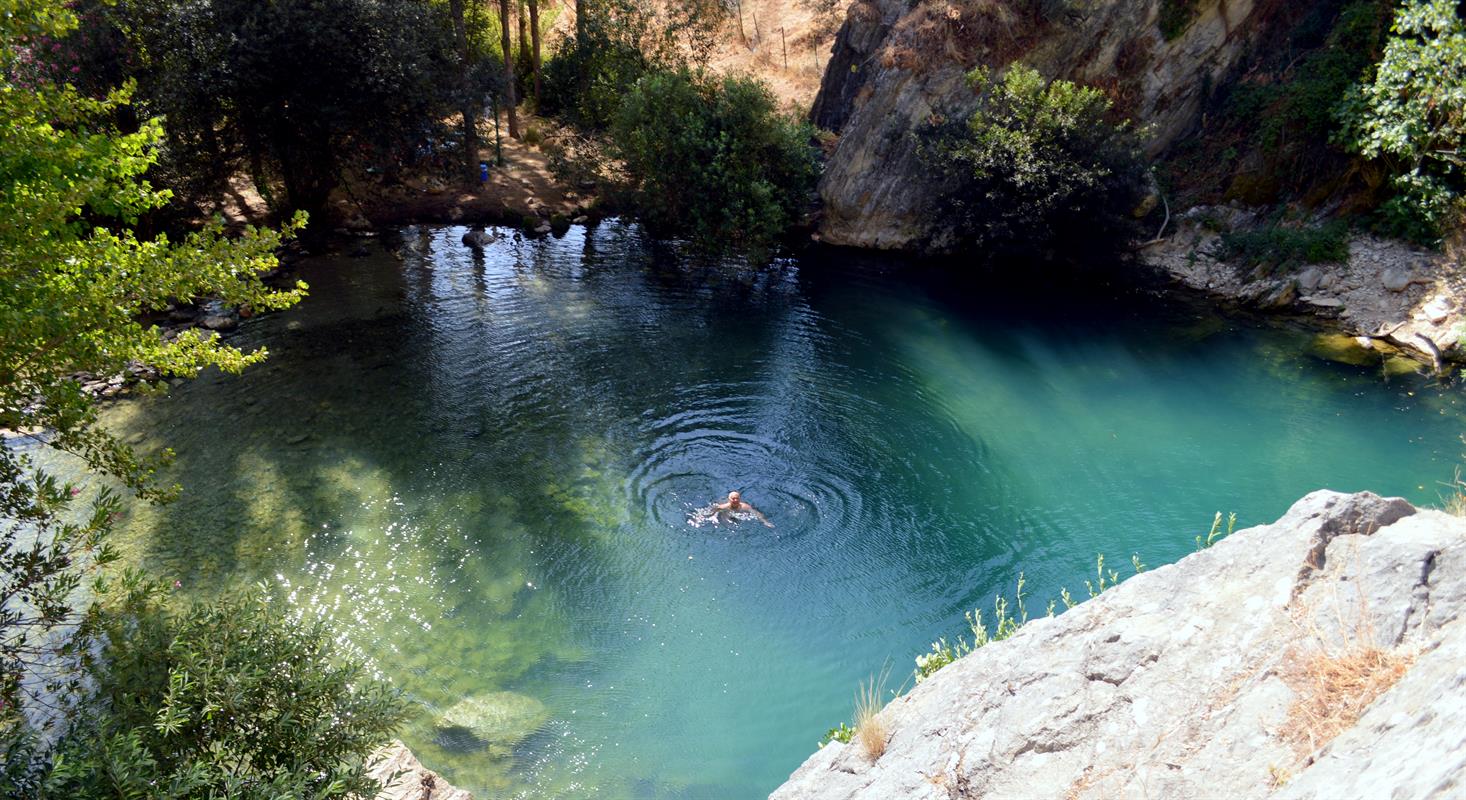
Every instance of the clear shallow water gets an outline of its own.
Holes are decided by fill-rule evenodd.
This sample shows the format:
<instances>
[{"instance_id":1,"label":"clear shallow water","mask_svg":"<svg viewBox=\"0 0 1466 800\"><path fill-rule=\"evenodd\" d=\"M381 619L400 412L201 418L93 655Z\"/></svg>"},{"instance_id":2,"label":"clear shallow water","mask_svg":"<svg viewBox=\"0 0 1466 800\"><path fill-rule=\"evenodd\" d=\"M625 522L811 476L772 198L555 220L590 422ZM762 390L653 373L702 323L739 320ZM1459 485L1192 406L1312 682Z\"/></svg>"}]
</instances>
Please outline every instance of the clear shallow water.
<instances>
[{"instance_id":1,"label":"clear shallow water","mask_svg":"<svg viewBox=\"0 0 1466 800\"><path fill-rule=\"evenodd\" d=\"M921 650L1026 572L1034 611L1063 586L1081 592L1099 551L1119 567L1135 552L1152 566L1184 556L1216 510L1236 510L1242 526L1272 520L1307 490L1368 489L1433 503L1462 455L1460 391L1310 358L1305 335L1246 327L1172 303L1072 285L957 286L918 280L898 265L830 252L761 272L676 267L625 228L610 224L555 240L499 243L478 257L459 244L463 229L414 229L364 258L320 258L302 268L314 296L295 310L247 324L234 341L271 348L271 361L239 378L206 376L161 398L112 406L107 419L141 446L172 445L187 494L170 508L133 508L120 538L127 555L200 595L259 580L280 586L302 610L325 614L423 709L403 736L428 765L481 797L746 798L767 795L810 753L823 730L849 716L857 682L889 663L897 685ZM505 756L434 731L433 717L471 694L513 690L544 702L550 721ZM689 527L689 512L737 488L778 526Z\"/></svg>"}]
</instances>

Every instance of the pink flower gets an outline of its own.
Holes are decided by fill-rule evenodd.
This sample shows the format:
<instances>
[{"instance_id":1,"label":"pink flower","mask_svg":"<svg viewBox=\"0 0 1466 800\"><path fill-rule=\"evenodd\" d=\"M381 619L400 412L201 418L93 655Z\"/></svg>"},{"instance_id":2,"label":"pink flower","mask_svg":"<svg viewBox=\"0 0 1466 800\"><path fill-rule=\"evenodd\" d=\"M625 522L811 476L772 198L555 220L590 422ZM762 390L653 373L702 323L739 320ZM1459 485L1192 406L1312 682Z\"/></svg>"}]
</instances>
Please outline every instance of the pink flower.
<instances>
[{"instance_id":1,"label":"pink flower","mask_svg":"<svg viewBox=\"0 0 1466 800\"><path fill-rule=\"evenodd\" d=\"M175 580L172 586L176 589L180 589L182 585L180 580Z\"/></svg>"},{"instance_id":2,"label":"pink flower","mask_svg":"<svg viewBox=\"0 0 1466 800\"><path fill-rule=\"evenodd\" d=\"M74 497L80 494L81 490L75 486L70 489L70 496Z\"/></svg>"},{"instance_id":3,"label":"pink flower","mask_svg":"<svg viewBox=\"0 0 1466 800\"><path fill-rule=\"evenodd\" d=\"M72 66L70 71L74 74L78 73L81 71L79 66Z\"/></svg>"}]
</instances>

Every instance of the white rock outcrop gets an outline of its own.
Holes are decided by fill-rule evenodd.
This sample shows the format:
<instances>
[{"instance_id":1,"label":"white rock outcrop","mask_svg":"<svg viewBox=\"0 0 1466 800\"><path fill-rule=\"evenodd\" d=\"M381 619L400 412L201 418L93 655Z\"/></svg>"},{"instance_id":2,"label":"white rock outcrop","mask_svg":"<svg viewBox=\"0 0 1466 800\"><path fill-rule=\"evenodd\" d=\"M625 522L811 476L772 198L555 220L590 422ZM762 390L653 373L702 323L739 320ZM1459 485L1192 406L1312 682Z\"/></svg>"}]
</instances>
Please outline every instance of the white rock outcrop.
<instances>
[{"instance_id":1,"label":"white rock outcrop","mask_svg":"<svg viewBox=\"0 0 1466 800\"><path fill-rule=\"evenodd\" d=\"M1143 573L1059 616L1031 622L1010 639L989 645L949 665L880 712L890 736L884 754L872 761L859 745L832 744L813 754L773 796L774 800L838 800L846 798L1278 798L1466 797L1466 519L1414 508L1403 500L1322 491L1308 495L1276 523L1247 529L1175 564ZM1382 648L1406 672L1333 741L1311 741L1293 706L1310 692L1308 664L1321 653L1340 657L1366 645Z\"/></svg>"},{"instance_id":2,"label":"white rock outcrop","mask_svg":"<svg viewBox=\"0 0 1466 800\"><path fill-rule=\"evenodd\" d=\"M394 741L373 755L373 764L368 774L383 787L374 800L473 800L473 796L468 792L454 787L437 774L423 766L409 749L401 741Z\"/></svg>"}]
</instances>

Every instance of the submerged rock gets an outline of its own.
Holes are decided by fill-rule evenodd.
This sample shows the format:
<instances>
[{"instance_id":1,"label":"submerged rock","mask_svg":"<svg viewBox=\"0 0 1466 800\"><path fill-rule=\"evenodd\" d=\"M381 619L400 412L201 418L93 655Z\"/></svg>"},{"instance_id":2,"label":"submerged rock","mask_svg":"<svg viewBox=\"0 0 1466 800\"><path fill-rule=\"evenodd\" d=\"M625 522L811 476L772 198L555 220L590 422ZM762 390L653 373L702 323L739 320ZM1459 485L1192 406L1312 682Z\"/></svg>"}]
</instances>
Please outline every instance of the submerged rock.
<instances>
[{"instance_id":1,"label":"submerged rock","mask_svg":"<svg viewBox=\"0 0 1466 800\"><path fill-rule=\"evenodd\" d=\"M468 733L476 743L488 748L495 755L508 755L514 746L536 732L548 722L550 715L543 703L531 696L509 691L500 691L473 695L462 700L447 710L437 721L438 730L452 738L456 734Z\"/></svg>"},{"instance_id":2,"label":"submerged rock","mask_svg":"<svg viewBox=\"0 0 1466 800\"><path fill-rule=\"evenodd\" d=\"M1403 499L1322 491L1307 495L1276 522L1239 532L1177 563L1142 573L1056 617L1032 621L1010 638L958 659L889 704L880 715L889 733L884 753L872 760L859 744L832 744L814 753L773 796L773 800L841 800L847 798L1254 798L1411 797L1458 796L1466 769L1466 677L1460 666L1466 647L1466 519L1414 508ZM1380 694L1359 698L1346 688L1320 694L1318 677L1336 669L1374 669L1377 662L1389 670ZM1351 701L1362 707L1357 718L1341 717L1342 734L1318 722Z\"/></svg>"},{"instance_id":3,"label":"submerged rock","mask_svg":"<svg viewBox=\"0 0 1466 800\"><path fill-rule=\"evenodd\" d=\"M1367 338L1332 333L1315 335L1310 344L1310 354L1321 359L1353 366L1372 366L1380 363L1385 356L1383 350L1374 341Z\"/></svg>"}]
</instances>

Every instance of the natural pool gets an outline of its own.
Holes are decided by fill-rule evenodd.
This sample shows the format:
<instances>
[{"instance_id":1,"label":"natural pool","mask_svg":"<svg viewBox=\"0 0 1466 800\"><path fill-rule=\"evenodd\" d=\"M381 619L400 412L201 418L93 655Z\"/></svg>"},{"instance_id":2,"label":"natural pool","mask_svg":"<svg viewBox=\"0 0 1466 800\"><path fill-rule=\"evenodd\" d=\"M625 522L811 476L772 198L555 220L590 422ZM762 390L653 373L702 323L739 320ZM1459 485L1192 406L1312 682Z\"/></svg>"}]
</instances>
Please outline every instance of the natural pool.
<instances>
[{"instance_id":1,"label":"natural pool","mask_svg":"<svg viewBox=\"0 0 1466 800\"><path fill-rule=\"evenodd\" d=\"M1171 301L1026 272L1011 284L932 282L893 262L823 251L764 271L679 266L628 227L608 224L541 241L501 240L479 256L458 243L464 229L411 229L359 257L318 258L301 268L314 296L292 311L248 323L234 341L271 348L271 361L239 378L206 376L162 398L112 405L106 417L139 446L172 445L186 496L172 507L132 509L119 538L128 555L201 596L228 585L266 580L305 610L325 614L423 709L404 737L432 769L488 798L750 798L768 794L807 756L825 729L848 717L857 682L889 664L896 685L933 638L963 630L962 616L1026 573L1033 611L1065 586L1080 593L1100 551L1126 574L1132 552L1154 566L1183 556L1217 510L1238 512L1240 525L1270 521L1312 488L1368 489L1434 503L1462 454L1460 390L1309 357L1305 334L1241 324ZM511 749L435 731L433 719L463 699L501 691L543 703L543 724ZM778 525L690 528L688 512L736 488Z\"/></svg>"}]
</instances>

